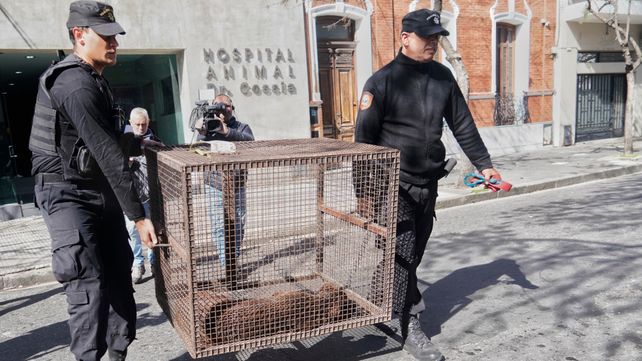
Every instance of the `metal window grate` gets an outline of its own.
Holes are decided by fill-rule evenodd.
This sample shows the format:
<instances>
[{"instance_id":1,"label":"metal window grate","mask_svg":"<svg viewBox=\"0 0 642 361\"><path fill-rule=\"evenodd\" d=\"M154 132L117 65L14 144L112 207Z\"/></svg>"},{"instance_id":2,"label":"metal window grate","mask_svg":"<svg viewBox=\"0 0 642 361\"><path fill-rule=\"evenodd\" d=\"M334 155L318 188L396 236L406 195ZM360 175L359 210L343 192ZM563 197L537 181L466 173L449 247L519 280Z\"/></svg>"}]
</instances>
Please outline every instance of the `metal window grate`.
<instances>
[{"instance_id":1,"label":"metal window grate","mask_svg":"<svg viewBox=\"0 0 642 361\"><path fill-rule=\"evenodd\" d=\"M170 149L151 149L147 151L151 198L152 218L164 246L157 248L156 292L158 301L193 357L203 357L252 348L260 348L389 320L391 316L399 159L399 152L389 148L324 139L237 142L235 154L198 154L192 150L204 145L174 147ZM357 193L372 199L370 212L357 213Z\"/></svg>"}]
</instances>

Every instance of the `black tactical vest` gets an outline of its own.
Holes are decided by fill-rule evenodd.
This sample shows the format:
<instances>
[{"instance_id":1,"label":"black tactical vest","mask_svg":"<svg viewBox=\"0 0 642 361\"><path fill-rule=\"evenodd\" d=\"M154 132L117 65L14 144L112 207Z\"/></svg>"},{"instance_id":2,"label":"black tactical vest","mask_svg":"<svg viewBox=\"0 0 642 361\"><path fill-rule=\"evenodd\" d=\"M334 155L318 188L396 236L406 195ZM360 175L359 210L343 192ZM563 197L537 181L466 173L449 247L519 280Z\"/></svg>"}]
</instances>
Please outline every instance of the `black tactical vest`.
<instances>
[{"instance_id":1,"label":"black tactical vest","mask_svg":"<svg viewBox=\"0 0 642 361\"><path fill-rule=\"evenodd\" d=\"M56 146L59 145L59 130L57 127L57 117L58 112L53 108L49 91L58 75L64 70L73 67L80 66L80 62L76 57L70 56L48 68L39 79L39 85L29 143L29 148L32 152L47 155L53 156L57 155Z\"/></svg>"}]
</instances>

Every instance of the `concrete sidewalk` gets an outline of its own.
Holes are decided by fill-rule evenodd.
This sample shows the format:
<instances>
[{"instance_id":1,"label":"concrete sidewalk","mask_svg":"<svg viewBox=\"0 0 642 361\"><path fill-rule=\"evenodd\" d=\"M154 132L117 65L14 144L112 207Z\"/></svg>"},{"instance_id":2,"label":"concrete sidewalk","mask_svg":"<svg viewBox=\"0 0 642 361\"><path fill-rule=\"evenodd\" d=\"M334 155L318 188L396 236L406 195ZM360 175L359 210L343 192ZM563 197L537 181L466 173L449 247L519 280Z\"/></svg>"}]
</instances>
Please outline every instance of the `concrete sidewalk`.
<instances>
[{"instance_id":1,"label":"concrete sidewalk","mask_svg":"<svg viewBox=\"0 0 642 361\"><path fill-rule=\"evenodd\" d=\"M456 167L451 176L441 181L437 208L446 208L503 197L511 196L628 174L642 171L642 159L637 152L635 157L626 158L622 157L623 138L617 138L579 143L573 146L556 148L549 146L533 152L504 155L493 159L495 165L505 180L514 185L511 191L494 193L490 191L456 187L454 182L459 181ZM50 241L46 227L41 217L36 216L0 222L0 290L28 286L53 280L50 267L51 258ZM642 149L642 138L634 142L634 149Z\"/></svg>"},{"instance_id":2,"label":"concrete sidewalk","mask_svg":"<svg viewBox=\"0 0 642 361\"><path fill-rule=\"evenodd\" d=\"M642 158L639 150L642 146L642 139L634 140L634 149L638 150L633 157L623 157L623 138L616 138L579 143L572 146L562 147L545 146L541 150L525 153L517 153L493 157L494 166L501 174L503 179L511 183L513 187L510 192L494 192L455 186L455 182L460 181L457 166L453 171L451 175L440 182L437 208L445 208L503 197L507 197L597 180L635 173L642 170Z\"/></svg>"}]
</instances>

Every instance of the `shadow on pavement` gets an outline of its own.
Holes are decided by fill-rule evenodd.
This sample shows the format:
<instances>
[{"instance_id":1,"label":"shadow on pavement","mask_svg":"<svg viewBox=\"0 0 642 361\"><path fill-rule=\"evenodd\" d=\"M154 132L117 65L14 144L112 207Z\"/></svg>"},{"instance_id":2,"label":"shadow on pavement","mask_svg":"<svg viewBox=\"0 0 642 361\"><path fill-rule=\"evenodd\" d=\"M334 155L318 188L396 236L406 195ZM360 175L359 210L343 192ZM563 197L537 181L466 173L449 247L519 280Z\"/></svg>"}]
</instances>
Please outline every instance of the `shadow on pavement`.
<instances>
[{"instance_id":1,"label":"shadow on pavement","mask_svg":"<svg viewBox=\"0 0 642 361\"><path fill-rule=\"evenodd\" d=\"M401 350L400 338L382 334L388 326L383 327L371 326L338 332L328 335L300 341L296 341L281 348L270 348L253 351L249 350L236 353L222 355L201 359L205 361L234 361L238 360L251 361L270 361L303 360L309 361L322 360L329 360L348 361L363 360ZM193 359L186 353L169 361L186 361Z\"/></svg>"},{"instance_id":2,"label":"shadow on pavement","mask_svg":"<svg viewBox=\"0 0 642 361\"><path fill-rule=\"evenodd\" d=\"M36 356L43 357L43 355L54 352L62 348L67 348L70 343L69 328L66 320L52 324L29 331L27 334L16 337L0 343L0 355L3 355L1 360L11 361L28 360Z\"/></svg>"},{"instance_id":3,"label":"shadow on pavement","mask_svg":"<svg viewBox=\"0 0 642 361\"><path fill-rule=\"evenodd\" d=\"M512 279L508 284L514 284L527 289L538 289L537 285L532 284L525 276L516 262L510 259L499 259L489 263L462 268L455 271L431 285L428 283L428 288L422 295L426 301L427 309L422 315L421 321L428 336L431 337L441 333L441 326L457 313L471 303L469 296L482 289L499 283L502 276L506 275Z\"/></svg>"},{"instance_id":4,"label":"shadow on pavement","mask_svg":"<svg viewBox=\"0 0 642 361\"><path fill-rule=\"evenodd\" d=\"M50 297L58 294L63 293L62 287L58 287L56 288L36 295L30 296L26 296L7 300L0 302L0 306L2 306L15 303L15 304L8 307L0 310L0 316L4 315L16 310L26 307L44 300Z\"/></svg>"}]
</instances>

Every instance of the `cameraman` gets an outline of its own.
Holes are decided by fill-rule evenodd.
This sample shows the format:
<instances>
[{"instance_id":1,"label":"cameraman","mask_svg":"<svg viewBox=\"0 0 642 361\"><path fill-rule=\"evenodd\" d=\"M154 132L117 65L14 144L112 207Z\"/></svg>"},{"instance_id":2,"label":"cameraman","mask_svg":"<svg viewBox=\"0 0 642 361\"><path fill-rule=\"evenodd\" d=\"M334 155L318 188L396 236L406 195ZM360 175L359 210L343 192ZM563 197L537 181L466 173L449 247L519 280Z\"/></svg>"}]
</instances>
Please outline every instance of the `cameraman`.
<instances>
[{"instance_id":1,"label":"cameraman","mask_svg":"<svg viewBox=\"0 0 642 361\"><path fill-rule=\"evenodd\" d=\"M234 114L234 107L231 99L228 95L220 94L213 99L212 103L213 105L220 104L225 107L225 111L216 114L216 118L220 123L220 128L213 130L209 130L203 126L199 127L199 133L198 140L207 141L213 140L236 141L252 141L254 138L252 131L248 125L237 120Z\"/></svg>"},{"instance_id":2,"label":"cameraman","mask_svg":"<svg viewBox=\"0 0 642 361\"><path fill-rule=\"evenodd\" d=\"M215 114L215 119L219 121L221 126L209 126L213 121L207 121L208 125L199 127L199 135L197 139L207 141L212 140L235 141L254 141L254 136L249 125L239 122L234 115L234 106L230 97L220 93L212 100L212 105L223 105L223 110ZM225 269L225 239L223 193L223 175L218 172L211 172L206 182L209 186L207 190L209 197L209 210L212 228L212 236L218 251L220 263ZM234 171L233 177L234 199L234 229L227 232L233 232L235 243L235 254L239 255L240 246L244 233L244 226L246 211L246 201L245 182L247 174L245 170Z\"/></svg>"}]
</instances>

